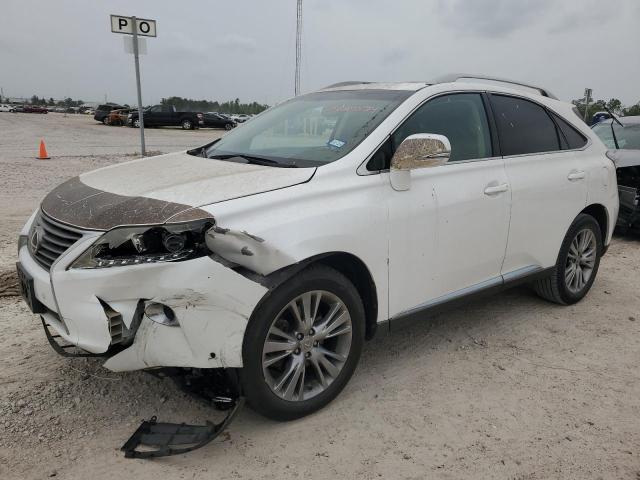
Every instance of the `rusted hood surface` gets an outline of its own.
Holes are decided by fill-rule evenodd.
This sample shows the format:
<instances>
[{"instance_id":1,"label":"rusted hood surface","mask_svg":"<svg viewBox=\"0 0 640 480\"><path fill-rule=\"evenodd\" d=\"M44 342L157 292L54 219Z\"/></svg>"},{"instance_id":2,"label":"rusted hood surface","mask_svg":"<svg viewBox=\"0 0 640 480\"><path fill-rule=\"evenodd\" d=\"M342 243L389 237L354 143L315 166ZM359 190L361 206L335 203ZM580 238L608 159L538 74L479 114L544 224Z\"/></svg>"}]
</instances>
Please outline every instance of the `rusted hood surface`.
<instances>
[{"instance_id":1,"label":"rusted hood surface","mask_svg":"<svg viewBox=\"0 0 640 480\"><path fill-rule=\"evenodd\" d=\"M199 211L197 207L295 185L306 182L313 176L315 168L277 168L266 166L237 163L192 156L185 153L174 153L115 165L87 173L63 183L46 196L42 204L43 212L60 221L80 228L105 230L122 225L156 224L168 221L182 221L205 216L207 212Z\"/></svg>"}]
</instances>

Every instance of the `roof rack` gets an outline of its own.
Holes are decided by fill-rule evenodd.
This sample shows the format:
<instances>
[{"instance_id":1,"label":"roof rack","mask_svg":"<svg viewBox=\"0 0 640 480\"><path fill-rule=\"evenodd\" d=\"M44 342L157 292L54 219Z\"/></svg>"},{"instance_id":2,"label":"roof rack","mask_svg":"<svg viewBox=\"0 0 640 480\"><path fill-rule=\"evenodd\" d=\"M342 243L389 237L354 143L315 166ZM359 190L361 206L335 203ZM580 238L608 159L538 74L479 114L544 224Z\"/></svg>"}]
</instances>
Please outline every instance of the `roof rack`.
<instances>
[{"instance_id":1,"label":"roof rack","mask_svg":"<svg viewBox=\"0 0 640 480\"><path fill-rule=\"evenodd\" d=\"M343 81L345 82L341 82L329 85L330 86L323 87L323 90L333 88L355 85L366 84L372 83L373 82L365 81Z\"/></svg>"},{"instance_id":2,"label":"roof rack","mask_svg":"<svg viewBox=\"0 0 640 480\"><path fill-rule=\"evenodd\" d=\"M543 96L557 100L557 97L547 90L536 86L524 83L506 79L480 75L458 73L454 73L439 77L429 83L435 84L440 83L450 83L455 82L461 79L471 79L486 80L520 86L536 90Z\"/></svg>"}]
</instances>

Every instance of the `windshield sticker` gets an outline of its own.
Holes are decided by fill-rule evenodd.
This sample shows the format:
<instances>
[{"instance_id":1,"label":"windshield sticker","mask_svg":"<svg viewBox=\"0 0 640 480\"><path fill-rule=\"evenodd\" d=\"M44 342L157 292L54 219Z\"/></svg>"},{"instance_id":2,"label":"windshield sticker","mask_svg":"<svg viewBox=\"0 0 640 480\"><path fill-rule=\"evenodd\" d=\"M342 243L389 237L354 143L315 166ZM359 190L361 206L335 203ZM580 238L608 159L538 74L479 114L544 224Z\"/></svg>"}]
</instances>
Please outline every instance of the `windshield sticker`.
<instances>
[{"instance_id":1,"label":"windshield sticker","mask_svg":"<svg viewBox=\"0 0 640 480\"><path fill-rule=\"evenodd\" d=\"M329 140L328 145L330 146L337 147L335 148L340 148L344 146L346 142L336 139L334 139L330 141Z\"/></svg>"}]
</instances>

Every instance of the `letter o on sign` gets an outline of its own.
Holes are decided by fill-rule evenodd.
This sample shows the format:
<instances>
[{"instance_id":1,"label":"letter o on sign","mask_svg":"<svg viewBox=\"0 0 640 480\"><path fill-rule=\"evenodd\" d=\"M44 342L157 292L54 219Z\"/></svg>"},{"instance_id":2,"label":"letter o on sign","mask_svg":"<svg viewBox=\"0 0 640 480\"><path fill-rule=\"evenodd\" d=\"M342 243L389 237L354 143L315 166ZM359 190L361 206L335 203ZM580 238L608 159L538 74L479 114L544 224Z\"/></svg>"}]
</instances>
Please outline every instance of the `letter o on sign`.
<instances>
[{"instance_id":1,"label":"letter o on sign","mask_svg":"<svg viewBox=\"0 0 640 480\"><path fill-rule=\"evenodd\" d=\"M145 33L149 33L151 28L150 24L149 23L145 21L141 21L138 26L140 32Z\"/></svg>"}]
</instances>

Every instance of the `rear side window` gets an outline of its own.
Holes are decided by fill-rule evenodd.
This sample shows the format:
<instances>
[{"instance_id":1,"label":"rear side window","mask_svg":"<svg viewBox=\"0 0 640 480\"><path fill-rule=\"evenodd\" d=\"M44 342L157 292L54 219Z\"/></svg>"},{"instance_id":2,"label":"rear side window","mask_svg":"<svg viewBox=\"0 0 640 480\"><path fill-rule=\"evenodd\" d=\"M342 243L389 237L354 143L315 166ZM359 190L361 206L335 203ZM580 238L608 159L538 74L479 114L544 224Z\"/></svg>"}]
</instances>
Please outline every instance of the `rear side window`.
<instances>
[{"instance_id":1,"label":"rear side window","mask_svg":"<svg viewBox=\"0 0 640 480\"><path fill-rule=\"evenodd\" d=\"M566 145L568 146L568 149L578 149L583 147L587 144L587 139L571 125L561 117L553 113L552 115L561 132L562 135L566 141Z\"/></svg>"},{"instance_id":2,"label":"rear side window","mask_svg":"<svg viewBox=\"0 0 640 480\"><path fill-rule=\"evenodd\" d=\"M560 139L556 126L544 108L530 101L515 97L492 94L490 98L496 121L503 156L537 153L561 150Z\"/></svg>"}]
</instances>

